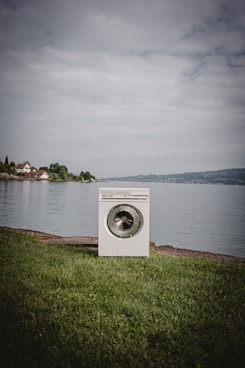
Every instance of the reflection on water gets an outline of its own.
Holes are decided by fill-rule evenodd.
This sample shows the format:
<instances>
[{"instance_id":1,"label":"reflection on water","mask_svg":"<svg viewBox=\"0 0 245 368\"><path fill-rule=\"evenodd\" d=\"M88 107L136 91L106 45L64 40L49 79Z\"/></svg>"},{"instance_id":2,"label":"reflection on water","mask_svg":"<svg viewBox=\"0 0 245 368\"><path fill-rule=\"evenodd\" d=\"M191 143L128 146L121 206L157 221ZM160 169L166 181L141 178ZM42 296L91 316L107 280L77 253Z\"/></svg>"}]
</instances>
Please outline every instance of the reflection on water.
<instances>
[{"instance_id":1,"label":"reflection on water","mask_svg":"<svg viewBox=\"0 0 245 368\"><path fill-rule=\"evenodd\" d=\"M6 226L20 228L27 228L65 236L90 235L95 237L98 233L98 195L99 187L149 187L151 191L150 212L150 239L158 245L168 244L179 247L220 253L231 254L245 257L245 231L244 227L245 219L245 187L238 186L205 185L183 184L144 183L126 183L120 182L83 184L79 183L62 183L19 181L0 181L0 226Z\"/></svg>"}]
</instances>

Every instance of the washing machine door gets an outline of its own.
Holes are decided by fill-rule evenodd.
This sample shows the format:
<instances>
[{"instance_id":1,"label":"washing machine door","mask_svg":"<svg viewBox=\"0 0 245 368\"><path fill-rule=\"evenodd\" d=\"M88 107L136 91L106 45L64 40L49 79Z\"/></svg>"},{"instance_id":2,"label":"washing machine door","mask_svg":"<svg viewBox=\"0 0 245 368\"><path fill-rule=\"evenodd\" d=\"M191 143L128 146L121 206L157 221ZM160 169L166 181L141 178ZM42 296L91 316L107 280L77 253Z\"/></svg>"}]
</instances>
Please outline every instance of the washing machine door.
<instances>
[{"instance_id":1,"label":"washing machine door","mask_svg":"<svg viewBox=\"0 0 245 368\"><path fill-rule=\"evenodd\" d=\"M122 238L128 238L133 236L140 231L143 225L143 217L141 213L138 209L131 205L125 204L119 204L111 209L108 215L107 220L107 225L110 232L117 237Z\"/></svg>"}]
</instances>

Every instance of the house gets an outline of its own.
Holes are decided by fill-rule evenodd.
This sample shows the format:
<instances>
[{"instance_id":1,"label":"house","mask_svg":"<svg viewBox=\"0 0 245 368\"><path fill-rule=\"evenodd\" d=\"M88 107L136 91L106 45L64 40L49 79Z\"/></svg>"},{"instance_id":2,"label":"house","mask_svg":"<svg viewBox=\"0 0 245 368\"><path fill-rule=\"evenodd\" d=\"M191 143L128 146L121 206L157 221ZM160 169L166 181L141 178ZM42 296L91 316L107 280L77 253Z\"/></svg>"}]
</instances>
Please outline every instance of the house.
<instances>
[{"instance_id":1,"label":"house","mask_svg":"<svg viewBox=\"0 0 245 368\"><path fill-rule=\"evenodd\" d=\"M30 162L24 162L26 163L16 165L15 168L15 170L17 174L25 177L26 178L33 178L37 179L48 180L49 178L49 177L48 173L44 170L39 170L34 167L30 167L32 166L28 163Z\"/></svg>"},{"instance_id":2,"label":"house","mask_svg":"<svg viewBox=\"0 0 245 368\"><path fill-rule=\"evenodd\" d=\"M38 170L39 174L39 179L45 180L49 179L49 177L48 173L44 170Z\"/></svg>"},{"instance_id":3,"label":"house","mask_svg":"<svg viewBox=\"0 0 245 368\"><path fill-rule=\"evenodd\" d=\"M44 170L37 170L31 173L31 175L32 177L43 180L48 180L49 178L49 177L48 173Z\"/></svg>"},{"instance_id":4,"label":"house","mask_svg":"<svg viewBox=\"0 0 245 368\"><path fill-rule=\"evenodd\" d=\"M19 164L15 166L15 170L17 174L26 175L24 174L29 174L31 171L31 164L30 166L29 162L24 162L26 163Z\"/></svg>"}]
</instances>

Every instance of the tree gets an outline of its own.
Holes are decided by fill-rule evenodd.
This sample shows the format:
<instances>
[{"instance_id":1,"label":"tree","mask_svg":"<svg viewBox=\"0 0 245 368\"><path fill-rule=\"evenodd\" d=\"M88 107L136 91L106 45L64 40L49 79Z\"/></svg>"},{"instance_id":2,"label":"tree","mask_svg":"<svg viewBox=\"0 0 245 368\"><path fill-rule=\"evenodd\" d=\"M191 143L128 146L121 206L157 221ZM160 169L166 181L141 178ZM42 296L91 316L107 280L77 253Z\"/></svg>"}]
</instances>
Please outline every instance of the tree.
<instances>
[{"instance_id":1,"label":"tree","mask_svg":"<svg viewBox=\"0 0 245 368\"><path fill-rule=\"evenodd\" d=\"M0 172L5 172L3 173L11 174L12 170L12 168L9 164L8 156L7 155L3 164L2 160L0 160Z\"/></svg>"},{"instance_id":2,"label":"tree","mask_svg":"<svg viewBox=\"0 0 245 368\"><path fill-rule=\"evenodd\" d=\"M52 181L60 181L61 180L59 175L56 173L50 173L49 175L49 179Z\"/></svg>"},{"instance_id":3,"label":"tree","mask_svg":"<svg viewBox=\"0 0 245 368\"><path fill-rule=\"evenodd\" d=\"M1 174L3 172L5 172L5 166L3 162L1 160L0 162L0 170Z\"/></svg>"},{"instance_id":4,"label":"tree","mask_svg":"<svg viewBox=\"0 0 245 368\"><path fill-rule=\"evenodd\" d=\"M62 165L64 166L60 166L59 171L59 173L58 171L59 175L62 179L66 181L68 178L68 171L66 167L67 166Z\"/></svg>"},{"instance_id":5,"label":"tree","mask_svg":"<svg viewBox=\"0 0 245 368\"><path fill-rule=\"evenodd\" d=\"M90 182L96 179L95 178L92 174L91 176L91 173L89 171L83 172L85 171L81 171L79 178L79 179L83 181L88 181Z\"/></svg>"},{"instance_id":6,"label":"tree","mask_svg":"<svg viewBox=\"0 0 245 368\"><path fill-rule=\"evenodd\" d=\"M86 171L83 176L83 179L86 181L90 181L91 179L91 175L89 171Z\"/></svg>"},{"instance_id":7,"label":"tree","mask_svg":"<svg viewBox=\"0 0 245 368\"><path fill-rule=\"evenodd\" d=\"M57 163L53 163L51 164L50 164L49 168L49 172L52 173L58 173L59 171L60 165Z\"/></svg>"},{"instance_id":8,"label":"tree","mask_svg":"<svg viewBox=\"0 0 245 368\"><path fill-rule=\"evenodd\" d=\"M56 175L51 175L51 178L54 180L62 180L67 181L68 179L68 170L66 166L64 165L59 165L59 163L51 163L49 167L49 173L52 174L58 174Z\"/></svg>"}]
</instances>

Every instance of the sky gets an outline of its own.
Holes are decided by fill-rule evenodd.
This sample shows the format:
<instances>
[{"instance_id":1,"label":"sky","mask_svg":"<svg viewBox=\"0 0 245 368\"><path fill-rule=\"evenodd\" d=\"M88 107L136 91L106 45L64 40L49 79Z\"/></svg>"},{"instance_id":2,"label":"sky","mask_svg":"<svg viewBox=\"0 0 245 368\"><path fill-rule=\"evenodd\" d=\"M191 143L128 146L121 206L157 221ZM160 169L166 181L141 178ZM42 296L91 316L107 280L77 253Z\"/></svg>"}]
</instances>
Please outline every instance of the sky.
<instances>
[{"instance_id":1,"label":"sky","mask_svg":"<svg viewBox=\"0 0 245 368\"><path fill-rule=\"evenodd\" d=\"M98 178L145 174L165 174L245 167L245 2L241 0L44 0L0 0L0 159L20 163L27 161L37 168L55 163L67 166L69 172L89 171Z\"/></svg>"}]
</instances>

